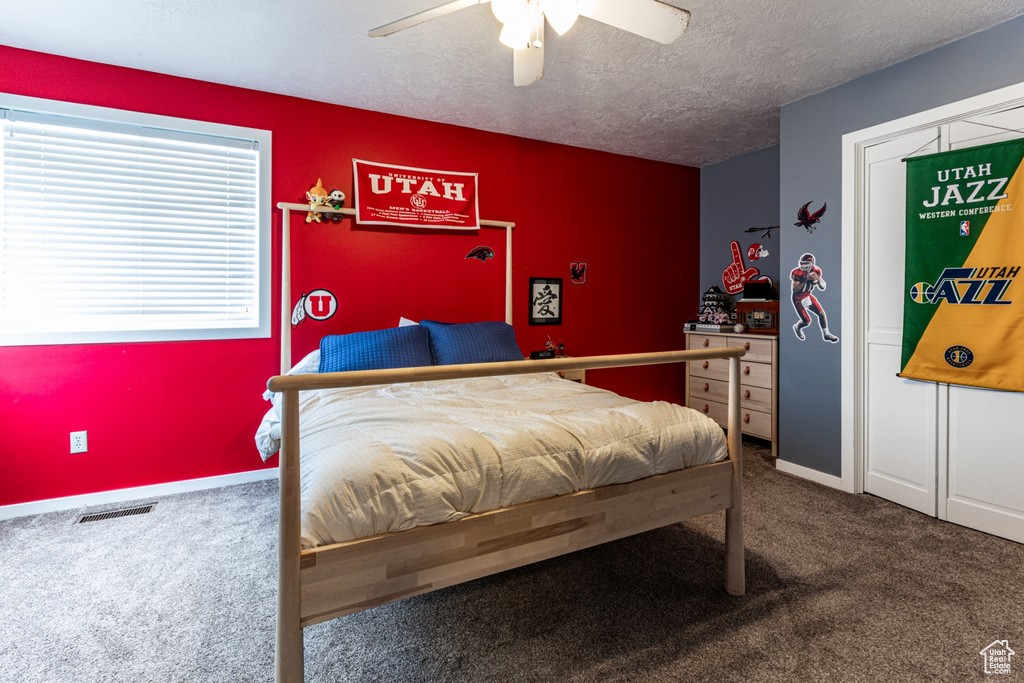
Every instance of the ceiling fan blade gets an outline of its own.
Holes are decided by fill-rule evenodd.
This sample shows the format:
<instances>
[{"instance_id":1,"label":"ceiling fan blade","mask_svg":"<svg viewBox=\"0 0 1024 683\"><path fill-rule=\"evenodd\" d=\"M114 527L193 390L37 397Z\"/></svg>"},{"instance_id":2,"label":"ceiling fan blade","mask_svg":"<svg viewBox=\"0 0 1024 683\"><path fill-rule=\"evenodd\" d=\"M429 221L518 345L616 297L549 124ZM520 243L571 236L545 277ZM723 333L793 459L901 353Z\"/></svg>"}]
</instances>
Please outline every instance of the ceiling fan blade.
<instances>
[{"instance_id":1,"label":"ceiling fan blade","mask_svg":"<svg viewBox=\"0 0 1024 683\"><path fill-rule=\"evenodd\" d=\"M527 86L540 80L544 74L544 21L541 16L530 31L528 48L514 49L514 86Z\"/></svg>"},{"instance_id":2,"label":"ceiling fan blade","mask_svg":"<svg viewBox=\"0 0 1024 683\"><path fill-rule=\"evenodd\" d=\"M533 46L526 48L514 50L514 85L519 86L526 86L538 81L544 76L544 49L542 45L538 47Z\"/></svg>"},{"instance_id":3,"label":"ceiling fan blade","mask_svg":"<svg viewBox=\"0 0 1024 683\"><path fill-rule=\"evenodd\" d=\"M371 30L368 34L371 37L383 37L455 11L483 2L488 0L454 0L445 4L421 12Z\"/></svg>"},{"instance_id":4,"label":"ceiling fan blade","mask_svg":"<svg viewBox=\"0 0 1024 683\"><path fill-rule=\"evenodd\" d=\"M690 18L690 12L656 0L578 0L579 13L589 18L667 45L686 32Z\"/></svg>"}]
</instances>

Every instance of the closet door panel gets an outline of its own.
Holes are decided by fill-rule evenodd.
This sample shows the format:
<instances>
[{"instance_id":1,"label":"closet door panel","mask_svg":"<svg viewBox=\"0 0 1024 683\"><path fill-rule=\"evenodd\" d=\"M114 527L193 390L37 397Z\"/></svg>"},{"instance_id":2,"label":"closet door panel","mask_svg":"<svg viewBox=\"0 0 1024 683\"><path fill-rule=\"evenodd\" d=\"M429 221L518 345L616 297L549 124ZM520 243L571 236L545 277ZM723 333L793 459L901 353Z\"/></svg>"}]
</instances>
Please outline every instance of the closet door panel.
<instances>
[{"instance_id":1,"label":"closet door panel","mask_svg":"<svg viewBox=\"0 0 1024 683\"><path fill-rule=\"evenodd\" d=\"M1024 415L1024 394L955 386L949 386L949 435L947 520L1020 542L1024 542L1024 460L1020 421Z\"/></svg>"},{"instance_id":2,"label":"closet door panel","mask_svg":"<svg viewBox=\"0 0 1024 683\"><path fill-rule=\"evenodd\" d=\"M895 376L899 369L901 348L874 344L868 348L869 373L868 382L872 395L886 396L886 401L872 400L868 406L869 429L867 443L868 454L865 483L866 491L929 515L936 516L936 437L937 393L935 384L905 380Z\"/></svg>"},{"instance_id":3,"label":"closet door panel","mask_svg":"<svg viewBox=\"0 0 1024 683\"><path fill-rule=\"evenodd\" d=\"M868 150L867 188L868 192L866 250L866 322L865 351L867 391L864 490L923 513L933 515L937 513L936 481L937 477L937 390L934 384L907 380L897 377L901 365L903 312L906 194L906 171L903 158L914 149L922 153L937 151L938 129L926 129L872 147Z\"/></svg>"}]
</instances>

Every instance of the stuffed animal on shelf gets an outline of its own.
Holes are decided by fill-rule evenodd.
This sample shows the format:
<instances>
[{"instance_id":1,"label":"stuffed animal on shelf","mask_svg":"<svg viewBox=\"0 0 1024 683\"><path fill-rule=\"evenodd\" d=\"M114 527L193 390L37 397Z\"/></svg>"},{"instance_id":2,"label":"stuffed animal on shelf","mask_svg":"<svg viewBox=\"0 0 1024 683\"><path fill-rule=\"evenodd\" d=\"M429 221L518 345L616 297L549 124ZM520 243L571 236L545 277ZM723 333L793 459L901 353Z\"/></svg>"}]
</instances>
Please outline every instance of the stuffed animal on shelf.
<instances>
[{"instance_id":1,"label":"stuffed animal on shelf","mask_svg":"<svg viewBox=\"0 0 1024 683\"><path fill-rule=\"evenodd\" d=\"M310 210L307 214L306 223L314 221L321 223L321 218L319 212L315 211L316 208L328 204L329 195L322 185L321 179L318 178L317 184L306 193L306 196L310 206Z\"/></svg>"},{"instance_id":2,"label":"stuffed animal on shelf","mask_svg":"<svg viewBox=\"0 0 1024 683\"><path fill-rule=\"evenodd\" d=\"M346 196L342 191L335 189L328 194L327 205L336 210L340 209L343 206ZM333 213L329 215L332 223L340 223L343 219L345 214L337 213Z\"/></svg>"}]
</instances>

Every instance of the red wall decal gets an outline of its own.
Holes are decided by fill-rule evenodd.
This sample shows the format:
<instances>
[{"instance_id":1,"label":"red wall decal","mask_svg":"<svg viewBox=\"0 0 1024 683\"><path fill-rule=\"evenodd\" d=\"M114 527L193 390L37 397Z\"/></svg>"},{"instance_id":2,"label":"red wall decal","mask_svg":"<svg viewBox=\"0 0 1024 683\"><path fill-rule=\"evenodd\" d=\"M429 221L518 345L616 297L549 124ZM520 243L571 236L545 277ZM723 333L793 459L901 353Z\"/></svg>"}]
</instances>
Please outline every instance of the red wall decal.
<instances>
[{"instance_id":1,"label":"red wall decal","mask_svg":"<svg viewBox=\"0 0 1024 683\"><path fill-rule=\"evenodd\" d=\"M699 170L237 88L75 60L0 46L0 92L268 129L273 133L273 201L304 202L312 180L329 177L331 186L351 196L353 157L416 167L472 169L479 174L480 217L515 222L513 304L517 339L524 352L542 348L550 328L530 328L525 317L528 277L561 272L582 247L603 276L584 287L566 289L566 317L556 333L573 356L684 348L681 321L699 302ZM278 366L280 298L280 210L273 210L273 338L236 341L112 344L0 348L0 505L25 502L253 470L263 466L252 439L267 405L260 395ZM396 326L400 316L458 321L503 319L504 234L490 229L464 233L356 226L351 220L305 224L305 213L293 213L293 296L325 287L337 297L337 312L326 321L298 326L292 335L295 361L316 347L322 335ZM589 372L588 381L636 398L684 401L682 367L657 367ZM69 455L69 431L88 430L89 453ZM485 268L465 254L482 243L497 245ZM615 213L614 207L629 200L629 215ZM635 296L640 282L645 296Z\"/></svg>"}]
</instances>

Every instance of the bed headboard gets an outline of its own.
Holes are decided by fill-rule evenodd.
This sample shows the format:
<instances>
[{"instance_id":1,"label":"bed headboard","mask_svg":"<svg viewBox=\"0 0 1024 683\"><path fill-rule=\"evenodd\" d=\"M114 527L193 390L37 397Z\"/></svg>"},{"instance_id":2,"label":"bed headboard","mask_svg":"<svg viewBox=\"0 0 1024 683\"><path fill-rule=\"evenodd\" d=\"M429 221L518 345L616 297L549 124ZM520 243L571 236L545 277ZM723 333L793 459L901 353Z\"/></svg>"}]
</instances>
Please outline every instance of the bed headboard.
<instances>
[{"instance_id":1,"label":"bed headboard","mask_svg":"<svg viewBox=\"0 0 1024 683\"><path fill-rule=\"evenodd\" d=\"M280 372L285 375L292 366L291 351L291 266L290 229L291 211L306 213L310 211L327 214L339 214L354 217L356 213L355 209L347 208L336 209L326 206L312 206L304 203L278 202L276 206L282 210L281 290L281 335ZM512 325L512 232L516 223L504 221L479 220L480 228L504 229L506 233L505 314L505 322Z\"/></svg>"}]
</instances>

